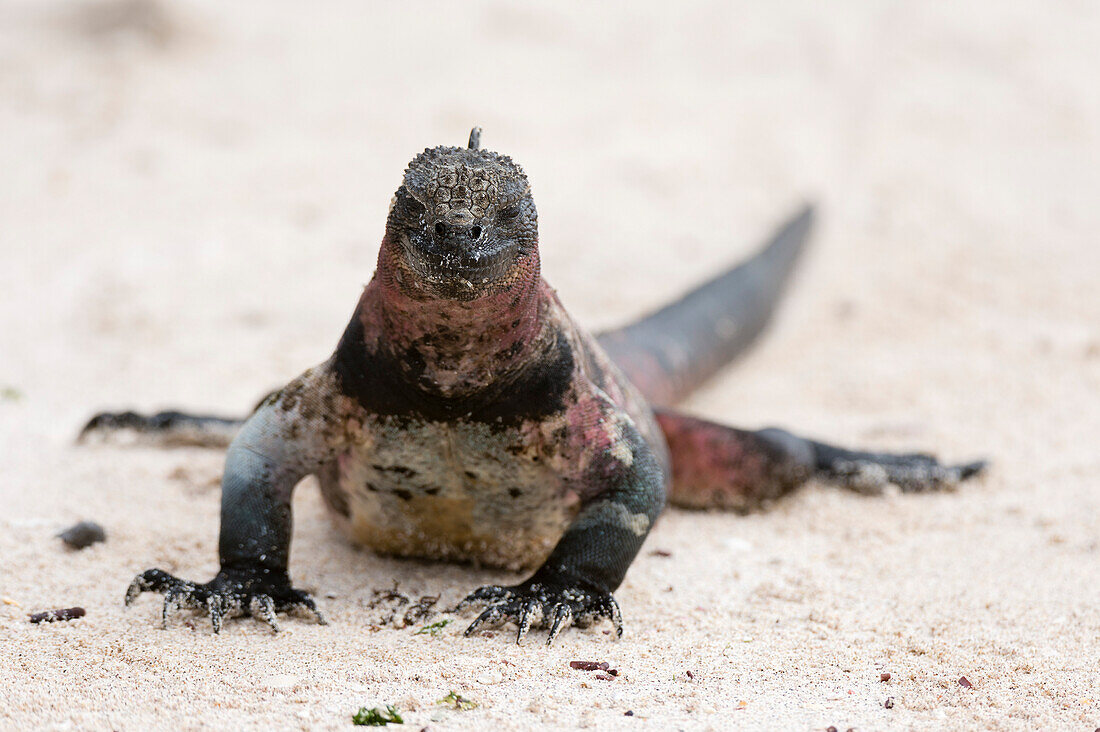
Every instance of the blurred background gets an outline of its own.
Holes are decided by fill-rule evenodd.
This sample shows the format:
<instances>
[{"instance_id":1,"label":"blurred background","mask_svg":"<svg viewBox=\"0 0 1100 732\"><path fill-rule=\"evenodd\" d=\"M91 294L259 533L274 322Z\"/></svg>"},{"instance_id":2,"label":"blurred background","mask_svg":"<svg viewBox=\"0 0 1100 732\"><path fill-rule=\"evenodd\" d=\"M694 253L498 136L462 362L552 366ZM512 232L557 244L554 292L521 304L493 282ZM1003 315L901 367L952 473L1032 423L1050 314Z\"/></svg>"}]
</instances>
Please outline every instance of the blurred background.
<instances>
[{"instance_id":1,"label":"blurred background","mask_svg":"<svg viewBox=\"0 0 1100 732\"><path fill-rule=\"evenodd\" d=\"M992 365L1037 345L1048 350L1097 348L1100 206L1100 102L1093 71L1100 66L1098 10L1091 2L938 4L894 2L681 3L422 3L174 2L170 0L4 0L0 5L0 289L0 378L42 399L60 438L91 408L123 404L245 409L257 394L328 355L372 269L389 200L408 159L426 146L463 143L471 125L484 127L484 145L513 155L530 173L540 211L545 273L578 318L595 327L622 321L746 254L803 199L818 203L820 233L779 328L776 362L800 361L767 386L771 364L759 371L756 392L821 378L858 401L875 399L880 383L935 348L920 381L935 380L937 368L959 368L957 349L985 349ZM774 398L736 394L748 419L774 419ZM96 385L76 405L54 388L75 378Z\"/></svg>"}]
</instances>

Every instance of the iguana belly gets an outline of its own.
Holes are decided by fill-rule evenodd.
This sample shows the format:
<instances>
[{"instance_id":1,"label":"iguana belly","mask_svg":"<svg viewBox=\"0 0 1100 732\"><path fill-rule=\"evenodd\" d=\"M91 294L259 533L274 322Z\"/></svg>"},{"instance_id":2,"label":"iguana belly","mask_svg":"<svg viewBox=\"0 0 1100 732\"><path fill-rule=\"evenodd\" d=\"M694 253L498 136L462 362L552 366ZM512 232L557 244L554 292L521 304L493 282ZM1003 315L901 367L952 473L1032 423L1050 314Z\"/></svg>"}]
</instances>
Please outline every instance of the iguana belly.
<instances>
[{"instance_id":1,"label":"iguana belly","mask_svg":"<svg viewBox=\"0 0 1100 732\"><path fill-rule=\"evenodd\" d=\"M494 427L474 422L440 423L388 418L365 423L354 443L339 454L334 466L321 476L323 492L340 528L353 540L384 554L473 562L516 569L535 566L545 559L579 509L579 499L540 453L536 429Z\"/></svg>"}]
</instances>

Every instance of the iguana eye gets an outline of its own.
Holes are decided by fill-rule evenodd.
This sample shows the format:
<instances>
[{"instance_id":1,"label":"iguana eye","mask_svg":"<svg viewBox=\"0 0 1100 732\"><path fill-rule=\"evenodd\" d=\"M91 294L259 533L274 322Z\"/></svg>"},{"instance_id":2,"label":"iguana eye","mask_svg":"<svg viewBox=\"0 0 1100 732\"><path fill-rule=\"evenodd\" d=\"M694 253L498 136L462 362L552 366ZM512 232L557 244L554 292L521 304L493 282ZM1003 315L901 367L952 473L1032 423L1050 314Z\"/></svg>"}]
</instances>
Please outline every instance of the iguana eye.
<instances>
[{"instance_id":1,"label":"iguana eye","mask_svg":"<svg viewBox=\"0 0 1100 732\"><path fill-rule=\"evenodd\" d=\"M513 222L520 214L520 208L517 206L511 206L504 209L499 213L498 218L503 222Z\"/></svg>"},{"instance_id":2,"label":"iguana eye","mask_svg":"<svg viewBox=\"0 0 1100 732\"><path fill-rule=\"evenodd\" d=\"M407 195L400 199L404 214L410 218L417 218L423 214L425 210L425 206L411 196Z\"/></svg>"}]
</instances>

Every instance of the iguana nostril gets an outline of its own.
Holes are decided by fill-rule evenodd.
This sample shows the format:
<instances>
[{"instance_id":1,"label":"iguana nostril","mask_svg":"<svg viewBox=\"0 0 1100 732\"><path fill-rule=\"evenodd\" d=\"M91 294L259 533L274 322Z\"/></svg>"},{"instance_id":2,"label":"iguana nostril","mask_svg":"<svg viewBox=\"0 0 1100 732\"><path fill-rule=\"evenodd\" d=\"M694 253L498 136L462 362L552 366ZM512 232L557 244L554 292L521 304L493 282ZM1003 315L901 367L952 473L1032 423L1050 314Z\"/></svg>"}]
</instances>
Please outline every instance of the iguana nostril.
<instances>
[{"instance_id":1,"label":"iguana nostril","mask_svg":"<svg viewBox=\"0 0 1100 732\"><path fill-rule=\"evenodd\" d=\"M435 233L441 237L445 236L447 229L443 222L437 222L434 227Z\"/></svg>"},{"instance_id":2,"label":"iguana nostril","mask_svg":"<svg viewBox=\"0 0 1100 732\"><path fill-rule=\"evenodd\" d=\"M479 238L481 234L481 226L476 225L471 228L469 234L470 238L475 240Z\"/></svg>"}]
</instances>

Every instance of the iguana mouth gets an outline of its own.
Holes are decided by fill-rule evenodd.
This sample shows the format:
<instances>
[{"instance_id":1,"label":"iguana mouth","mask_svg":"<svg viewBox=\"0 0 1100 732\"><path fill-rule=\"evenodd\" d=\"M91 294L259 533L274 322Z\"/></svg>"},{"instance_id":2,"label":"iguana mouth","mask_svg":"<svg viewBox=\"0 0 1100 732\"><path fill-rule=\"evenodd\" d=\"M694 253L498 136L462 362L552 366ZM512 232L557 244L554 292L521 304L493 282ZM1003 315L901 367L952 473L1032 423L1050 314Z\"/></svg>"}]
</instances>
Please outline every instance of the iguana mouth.
<instances>
[{"instance_id":1,"label":"iguana mouth","mask_svg":"<svg viewBox=\"0 0 1100 732\"><path fill-rule=\"evenodd\" d=\"M407 260L417 276L432 284L456 288L457 292L471 291L493 283L508 275L512 269L515 253L511 247L502 247L492 252L458 253L427 251L410 246Z\"/></svg>"}]
</instances>

